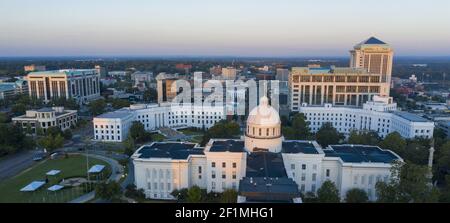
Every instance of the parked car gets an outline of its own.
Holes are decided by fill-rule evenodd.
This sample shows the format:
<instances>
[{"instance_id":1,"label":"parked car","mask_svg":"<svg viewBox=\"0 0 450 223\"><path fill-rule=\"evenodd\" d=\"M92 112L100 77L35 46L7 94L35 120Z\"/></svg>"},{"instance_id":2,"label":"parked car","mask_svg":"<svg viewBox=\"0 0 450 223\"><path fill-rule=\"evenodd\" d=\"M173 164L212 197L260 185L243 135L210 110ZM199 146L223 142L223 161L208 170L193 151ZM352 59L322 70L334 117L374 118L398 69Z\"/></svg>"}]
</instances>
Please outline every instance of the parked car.
<instances>
[{"instance_id":1,"label":"parked car","mask_svg":"<svg viewBox=\"0 0 450 223\"><path fill-rule=\"evenodd\" d=\"M35 152L37 153L33 154L32 160L33 158L33 161L40 161L44 159L45 159L47 154L45 152L41 151L38 151L40 152Z\"/></svg>"}]
</instances>

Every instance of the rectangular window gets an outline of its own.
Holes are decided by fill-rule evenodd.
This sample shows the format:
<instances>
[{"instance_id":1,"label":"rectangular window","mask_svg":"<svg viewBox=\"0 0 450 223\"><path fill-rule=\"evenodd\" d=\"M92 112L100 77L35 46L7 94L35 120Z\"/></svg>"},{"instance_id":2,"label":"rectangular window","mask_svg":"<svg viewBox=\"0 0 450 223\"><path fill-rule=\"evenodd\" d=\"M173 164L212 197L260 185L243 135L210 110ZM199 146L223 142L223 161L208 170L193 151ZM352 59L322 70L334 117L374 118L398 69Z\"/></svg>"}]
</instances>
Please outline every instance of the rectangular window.
<instances>
[{"instance_id":1,"label":"rectangular window","mask_svg":"<svg viewBox=\"0 0 450 223\"><path fill-rule=\"evenodd\" d=\"M317 175L318 174L314 173L312 175L312 181L316 181L316 177Z\"/></svg>"},{"instance_id":2,"label":"rectangular window","mask_svg":"<svg viewBox=\"0 0 450 223\"><path fill-rule=\"evenodd\" d=\"M232 174L232 179L236 179L236 171L233 171Z\"/></svg>"},{"instance_id":3,"label":"rectangular window","mask_svg":"<svg viewBox=\"0 0 450 223\"><path fill-rule=\"evenodd\" d=\"M234 161L232 165L233 165L233 168L236 168L237 166L237 165Z\"/></svg>"},{"instance_id":4,"label":"rectangular window","mask_svg":"<svg viewBox=\"0 0 450 223\"><path fill-rule=\"evenodd\" d=\"M226 168L226 163L224 162L222 162L222 168Z\"/></svg>"},{"instance_id":5,"label":"rectangular window","mask_svg":"<svg viewBox=\"0 0 450 223\"><path fill-rule=\"evenodd\" d=\"M330 177L330 169L326 169L326 177Z\"/></svg>"},{"instance_id":6,"label":"rectangular window","mask_svg":"<svg viewBox=\"0 0 450 223\"><path fill-rule=\"evenodd\" d=\"M202 167L200 165L198 168L198 173L201 174L202 172Z\"/></svg>"},{"instance_id":7,"label":"rectangular window","mask_svg":"<svg viewBox=\"0 0 450 223\"><path fill-rule=\"evenodd\" d=\"M215 166L215 162L212 162L211 165L214 169Z\"/></svg>"},{"instance_id":8,"label":"rectangular window","mask_svg":"<svg viewBox=\"0 0 450 223\"><path fill-rule=\"evenodd\" d=\"M215 171L212 171L212 179L215 179L216 175Z\"/></svg>"},{"instance_id":9,"label":"rectangular window","mask_svg":"<svg viewBox=\"0 0 450 223\"><path fill-rule=\"evenodd\" d=\"M302 164L302 170L306 170L306 164Z\"/></svg>"},{"instance_id":10,"label":"rectangular window","mask_svg":"<svg viewBox=\"0 0 450 223\"><path fill-rule=\"evenodd\" d=\"M226 175L225 171L222 171L222 179L226 179Z\"/></svg>"},{"instance_id":11,"label":"rectangular window","mask_svg":"<svg viewBox=\"0 0 450 223\"><path fill-rule=\"evenodd\" d=\"M305 181L306 177L306 175L307 174L303 173L302 172L301 181Z\"/></svg>"},{"instance_id":12,"label":"rectangular window","mask_svg":"<svg viewBox=\"0 0 450 223\"><path fill-rule=\"evenodd\" d=\"M295 170L295 164L291 164L291 169L294 170Z\"/></svg>"}]
</instances>

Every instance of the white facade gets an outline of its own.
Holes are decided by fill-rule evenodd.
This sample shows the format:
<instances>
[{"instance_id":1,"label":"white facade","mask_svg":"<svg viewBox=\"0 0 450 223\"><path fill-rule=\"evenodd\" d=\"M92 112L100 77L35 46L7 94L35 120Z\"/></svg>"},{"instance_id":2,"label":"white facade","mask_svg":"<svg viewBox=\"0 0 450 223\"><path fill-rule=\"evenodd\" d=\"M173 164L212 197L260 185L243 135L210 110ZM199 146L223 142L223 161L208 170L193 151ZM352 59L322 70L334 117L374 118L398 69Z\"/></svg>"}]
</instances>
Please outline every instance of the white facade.
<instances>
[{"instance_id":1,"label":"white facade","mask_svg":"<svg viewBox=\"0 0 450 223\"><path fill-rule=\"evenodd\" d=\"M356 188L362 189L367 192L370 200L376 200L375 185L377 181L390 181L390 170L393 161L404 161L393 152L373 146L357 145L331 145L324 150L315 141L284 140L279 144L280 148L265 148L258 150L251 148L253 137L245 137L245 140L211 139L204 148L200 147L191 143L173 142L157 142L140 147L132 156L134 166L136 187L144 190L146 197L157 199L177 199L170 193L176 189L189 188L196 185L210 192L222 192L226 189L234 189L239 191L239 202L246 201L248 196L253 199L258 196L263 196L268 193L272 195L272 188L277 195L295 202L298 198L297 194L311 192L316 193L323 183L328 180L335 182L342 200L349 189ZM262 128L279 127L279 117L272 117L279 114L270 109L254 113L255 117L250 117L247 124L251 126L257 124ZM262 103L255 111L265 107L266 99L262 98ZM260 139L269 142L270 138Z\"/></svg>"},{"instance_id":2,"label":"white facade","mask_svg":"<svg viewBox=\"0 0 450 223\"><path fill-rule=\"evenodd\" d=\"M206 189L209 192L221 192L229 188L238 189L239 181L245 175L246 157L246 153L238 152L215 152L209 151L214 140L211 140L205 148L198 147L192 143L166 142L152 143L149 147L155 147L162 145L176 144L181 146L191 144L190 149L200 151L181 158L164 157L156 158L140 158L139 152L147 146L143 146L135 152L132 157L135 171L135 183L138 188L143 188L147 198L162 199L175 199L170 193L176 189L190 188L195 185Z\"/></svg>"},{"instance_id":3,"label":"white facade","mask_svg":"<svg viewBox=\"0 0 450 223\"><path fill-rule=\"evenodd\" d=\"M64 107L54 107L52 108L44 108L37 110L28 110L25 115L20 116L12 118L12 121L17 124L18 123L25 131L29 131L30 133L35 134L37 127L41 129L45 132L47 128L54 127L58 127L63 131L69 128L77 123L78 116L76 110L65 110Z\"/></svg>"},{"instance_id":4,"label":"white facade","mask_svg":"<svg viewBox=\"0 0 450 223\"><path fill-rule=\"evenodd\" d=\"M95 140L118 142L125 140L129 129L133 121L138 121L142 123L147 131L155 131L162 127L181 128L191 127L198 128L203 128L207 129L211 127L216 123L226 118L223 106L199 106L192 104L187 104L177 105L169 103L164 103L162 104L132 105L128 108L123 108L119 110L98 116L93 119L94 129L94 136ZM112 133L111 129L107 130L105 126L114 126L114 130Z\"/></svg>"},{"instance_id":5,"label":"white facade","mask_svg":"<svg viewBox=\"0 0 450 223\"><path fill-rule=\"evenodd\" d=\"M95 69L71 69L67 70L60 70L36 72L30 72L27 76L30 97L41 99L46 103L55 98L64 98L68 99L73 98L80 103L84 103L96 99L100 96L100 74L97 73Z\"/></svg>"},{"instance_id":6,"label":"white facade","mask_svg":"<svg viewBox=\"0 0 450 223\"><path fill-rule=\"evenodd\" d=\"M305 114L306 119L310 124L310 131L317 132L324 123L331 123L340 132L348 136L352 130L361 131L373 131L377 132L379 136L384 137L388 134L394 132L398 132L403 138L413 138L418 137L429 138L433 137L434 123L411 113L397 111L396 103L392 103L392 98L375 96L373 100L365 103L362 108L338 107L333 107L330 103L320 107L303 105L300 107L299 112Z\"/></svg>"}]
</instances>

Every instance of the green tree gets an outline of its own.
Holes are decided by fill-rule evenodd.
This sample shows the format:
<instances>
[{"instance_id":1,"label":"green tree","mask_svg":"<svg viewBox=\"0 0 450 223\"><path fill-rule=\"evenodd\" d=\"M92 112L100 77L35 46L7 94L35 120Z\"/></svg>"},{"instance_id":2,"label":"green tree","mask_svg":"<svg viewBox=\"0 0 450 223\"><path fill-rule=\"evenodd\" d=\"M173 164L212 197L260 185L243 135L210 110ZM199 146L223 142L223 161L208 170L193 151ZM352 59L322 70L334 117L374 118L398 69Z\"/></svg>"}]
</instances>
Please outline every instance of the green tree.
<instances>
[{"instance_id":1,"label":"green tree","mask_svg":"<svg viewBox=\"0 0 450 223\"><path fill-rule=\"evenodd\" d=\"M108 183L104 182L98 184L95 190L95 196L106 200L114 200L119 199L122 191L121 187L117 182L113 181Z\"/></svg>"},{"instance_id":2,"label":"green tree","mask_svg":"<svg viewBox=\"0 0 450 223\"><path fill-rule=\"evenodd\" d=\"M240 129L239 124L233 121L228 121L222 120L206 131L206 132L203 136L202 140L201 145L205 145L211 138L220 138L224 139L235 138L240 134Z\"/></svg>"},{"instance_id":3,"label":"green tree","mask_svg":"<svg viewBox=\"0 0 450 223\"><path fill-rule=\"evenodd\" d=\"M351 144L355 144L374 145L378 145L380 140L378 135L376 132L372 131L367 131L361 132L355 131L351 131L350 135L348 139L348 143Z\"/></svg>"},{"instance_id":4,"label":"green tree","mask_svg":"<svg viewBox=\"0 0 450 223\"><path fill-rule=\"evenodd\" d=\"M437 189L430 185L430 181L428 178L429 171L427 166L422 166L410 163L395 162L391 170L391 180L387 182L378 181L376 185L377 194L378 198L377 202L388 203L416 203L437 202L439 197L439 192Z\"/></svg>"},{"instance_id":5,"label":"green tree","mask_svg":"<svg viewBox=\"0 0 450 223\"><path fill-rule=\"evenodd\" d=\"M337 144L341 141L340 140L344 138L344 136L340 133L333 127L331 123L328 122L328 123L323 124L322 126L316 134L316 139L318 143L324 147L327 147L328 145Z\"/></svg>"},{"instance_id":6,"label":"green tree","mask_svg":"<svg viewBox=\"0 0 450 223\"><path fill-rule=\"evenodd\" d=\"M21 126L10 123L0 123L0 156L13 153L25 149L30 149L34 147L34 141L32 138L25 135Z\"/></svg>"},{"instance_id":7,"label":"green tree","mask_svg":"<svg viewBox=\"0 0 450 223\"><path fill-rule=\"evenodd\" d=\"M402 157L404 160L409 161L415 164L420 165L425 165L428 163L429 147L429 142L428 140L424 141L421 139L415 139L417 140L413 140L407 141L407 146L405 152Z\"/></svg>"},{"instance_id":8,"label":"green tree","mask_svg":"<svg viewBox=\"0 0 450 223\"><path fill-rule=\"evenodd\" d=\"M55 136L49 135L48 135L39 139L37 142L38 145L43 148L47 149L48 151L52 151L54 150L62 147L64 143L64 138L59 134Z\"/></svg>"},{"instance_id":9,"label":"green tree","mask_svg":"<svg viewBox=\"0 0 450 223\"><path fill-rule=\"evenodd\" d=\"M238 194L237 191L236 191L232 189L227 189L222 193L221 200L222 203L235 203L237 202L237 198Z\"/></svg>"},{"instance_id":10,"label":"green tree","mask_svg":"<svg viewBox=\"0 0 450 223\"><path fill-rule=\"evenodd\" d=\"M19 103L15 104L14 104L11 109L11 112L16 116L24 115L26 112L27 107L23 104Z\"/></svg>"},{"instance_id":11,"label":"green tree","mask_svg":"<svg viewBox=\"0 0 450 223\"><path fill-rule=\"evenodd\" d=\"M6 114L8 113L0 112L0 123L6 123L10 121L10 119L8 115Z\"/></svg>"},{"instance_id":12,"label":"green tree","mask_svg":"<svg viewBox=\"0 0 450 223\"><path fill-rule=\"evenodd\" d=\"M445 186L442 188L441 193L439 198L439 202L444 203L450 203L450 175L446 175L445 178Z\"/></svg>"},{"instance_id":13,"label":"green tree","mask_svg":"<svg viewBox=\"0 0 450 223\"><path fill-rule=\"evenodd\" d=\"M394 133L389 133L379 144L379 145L381 148L391 150L396 153L400 156L401 156L402 158L406 151L406 142L401 136L398 132L392 132Z\"/></svg>"},{"instance_id":14,"label":"green tree","mask_svg":"<svg viewBox=\"0 0 450 223\"><path fill-rule=\"evenodd\" d=\"M296 138L296 130L293 128L289 126L282 126L282 132L284 137L288 140L295 140Z\"/></svg>"},{"instance_id":15,"label":"green tree","mask_svg":"<svg viewBox=\"0 0 450 223\"><path fill-rule=\"evenodd\" d=\"M308 139L312 136L311 135L309 127L309 122L306 121L306 116L302 113L296 113L292 118L290 122L291 124L292 125L283 128L283 132L286 138L292 140L304 140Z\"/></svg>"},{"instance_id":16,"label":"green tree","mask_svg":"<svg viewBox=\"0 0 450 223\"><path fill-rule=\"evenodd\" d=\"M62 135L63 133L59 127L53 126L48 128L47 127L46 134L46 135L50 136L55 137L58 135Z\"/></svg>"},{"instance_id":17,"label":"green tree","mask_svg":"<svg viewBox=\"0 0 450 223\"><path fill-rule=\"evenodd\" d=\"M345 202L350 203L367 203L369 199L367 193L363 190L358 188L355 188L348 190L346 194Z\"/></svg>"},{"instance_id":18,"label":"green tree","mask_svg":"<svg viewBox=\"0 0 450 223\"><path fill-rule=\"evenodd\" d=\"M171 195L175 198L180 202L185 202L187 200L188 194L188 189L186 188L182 188L184 189L176 189L171 192Z\"/></svg>"},{"instance_id":19,"label":"green tree","mask_svg":"<svg viewBox=\"0 0 450 223\"><path fill-rule=\"evenodd\" d=\"M76 100L72 98L68 99L67 99L64 97L58 97L60 98L55 98L50 101L49 104L53 106L61 106L65 108L66 109L78 110L79 109L79 105L76 101Z\"/></svg>"},{"instance_id":20,"label":"green tree","mask_svg":"<svg viewBox=\"0 0 450 223\"><path fill-rule=\"evenodd\" d=\"M450 171L450 141L447 141L447 142L436 149L435 157L436 165L435 164L436 169L436 173L435 175L438 181L442 182L446 182L445 178L446 176Z\"/></svg>"},{"instance_id":21,"label":"green tree","mask_svg":"<svg viewBox=\"0 0 450 223\"><path fill-rule=\"evenodd\" d=\"M72 135L73 137L72 132L70 129L67 129L63 131L63 136L65 140L69 140L72 139Z\"/></svg>"},{"instance_id":22,"label":"green tree","mask_svg":"<svg viewBox=\"0 0 450 223\"><path fill-rule=\"evenodd\" d=\"M337 188L334 182L327 180L322 185L318 190L317 193L317 199L319 203L338 203L340 202L339 193Z\"/></svg>"},{"instance_id":23,"label":"green tree","mask_svg":"<svg viewBox=\"0 0 450 223\"><path fill-rule=\"evenodd\" d=\"M318 203L318 199L316 194L312 192L308 192L302 196L302 199L304 203Z\"/></svg>"},{"instance_id":24,"label":"green tree","mask_svg":"<svg viewBox=\"0 0 450 223\"><path fill-rule=\"evenodd\" d=\"M125 148L124 153L125 154L129 156L130 156L134 153L135 149L135 140L131 137L129 136L124 142L124 144L123 142Z\"/></svg>"},{"instance_id":25,"label":"green tree","mask_svg":"<svg viewBox=\"0 0 450 223\"><path fill-rule=\"evenodd\" d=\"M197 203L202 201L202 193L201 189L197 186L192 186L194 187L189 188L187 194L187 201L191 203Z\"/></svg>"},{"instance_id":26,"label":"green tree","mask_svg":"<svg viewBox=\"0 0 450 223\"><path fill-rule=\"evenodd\" d=\"M104 113L106 106L105 100L103 99L97 99L99 100L91 101L88 106L89 110L92 114L92 115L96 116L101 114Z\"/></svg>"},{"instance_id":27,"label":"green tree","mask_svg":"<svg viewBox=\"0 0 450 223\"><path fill-rule=\"evenodd\" d=\"M296 138L302 140L308 139L310 136L311 135L309 126L309 122L306 121L306 118L304 114L302 113L296 113L292 119L292 126L293 128L296 132Z\"/></svg>"},{"instance_id":28,"label":"green tree","mask_svg":"<svg viewBox=\"0 0 450 223\"><path fill-rule=\"evenodd\" d=\"M143 100L146 102L156 102L157 98L157 93L155 89L149 88L151 89L149 89L145 91L144 90L143 96Z\"/></svg>"},{"instance_id":29,"label":"green tree","mask_svg":"<svg viewBox=\"0 0 450 223\"><path fill-rule=\"evenodd\" d=\"M113 99L112 102L112 107L115 109L119 109L125 107L129 107L131 105L130 101L122 99Z\"/></svg>"},{"instance_id":30,"label":"green tree","mask_svg":"<svg viewBox=\"0 0 450 223\"><path fill-rule=\"evenodd\" d=\"M131 126L129 132L129 137L130 137L136 142L147 142L151 140L151 135L150 133L146 131L144 126L141 122L135 121L134 121Z\"/></svg>"}]
</instances>

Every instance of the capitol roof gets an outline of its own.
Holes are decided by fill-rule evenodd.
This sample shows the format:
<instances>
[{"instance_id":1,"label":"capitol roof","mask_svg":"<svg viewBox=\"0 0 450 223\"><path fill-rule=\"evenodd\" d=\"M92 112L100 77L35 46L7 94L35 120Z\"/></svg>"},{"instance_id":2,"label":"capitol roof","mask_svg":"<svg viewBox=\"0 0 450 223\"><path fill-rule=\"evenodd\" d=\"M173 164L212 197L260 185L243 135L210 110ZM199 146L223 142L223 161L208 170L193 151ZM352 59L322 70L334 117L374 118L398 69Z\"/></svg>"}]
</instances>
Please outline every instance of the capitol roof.
<instances>
[{"instance_id":1,"label":"capitol roof","mask_svg":"<svg viewBox=\"0 0 450 223\"><path fill-rule=\"evenodd\" d=\"M343 162L356 163L370 162L373 163L391 163L396 160L400 160L402 159L391 151L387 150L383 150L377 146L361 145L350 145L331 145L326 149L323 150L326 157L337 157L341 158Z\"/></svg>"},{"instance_id":2,"label":"capitol roof","mask_svg":"<svg viewBox=\"0 0 450 223\"><path fill-rule=\"evenodd\" d=\"M139 158L143 159L156 158L167 158L179 160L183 160L187 159L191 155L204 155L203 148L195 148L196 144L191 143L171 142L155 142L150 145L146 145L141 147L135 154Z\"/></svg>"},{"instance_id":3,"label":"capitol roof","mask_svg":"<svg viewBox=\"0 0 450 223\"><path fill-rule=\"evenodd\" d=\"M231 140L214 140L209 150L211 152L245 152L244 146L244 142L241 140L233 140L229 139Z\"/></svg>"},{"instance_id":4,"label":"capitol roof","mask_svg":"<svg viewBox=\"0 0 450 223\"><path fill-rule=\"evenodd\" d=\"M295 153L314 154L319 154L319 152L318 150L312 141L283 141L282 146L282 153Z\"/></svg>"},{"instance_id":5,"label":"capitol roof","mask_svg":"<svg viewBox=\"0 0 450 223\"><path fill-rule=\"evenodd\" d=\"M247 120L247 124L250 125L256 125L260 127L265 127L263 126L271 127L282 124L281 123L279 115L279 114L273 107L269 105L269 101L267 97L265 96L260 99L260 105L256 107L250 112Z\"/></svg>"}]
</instances>

